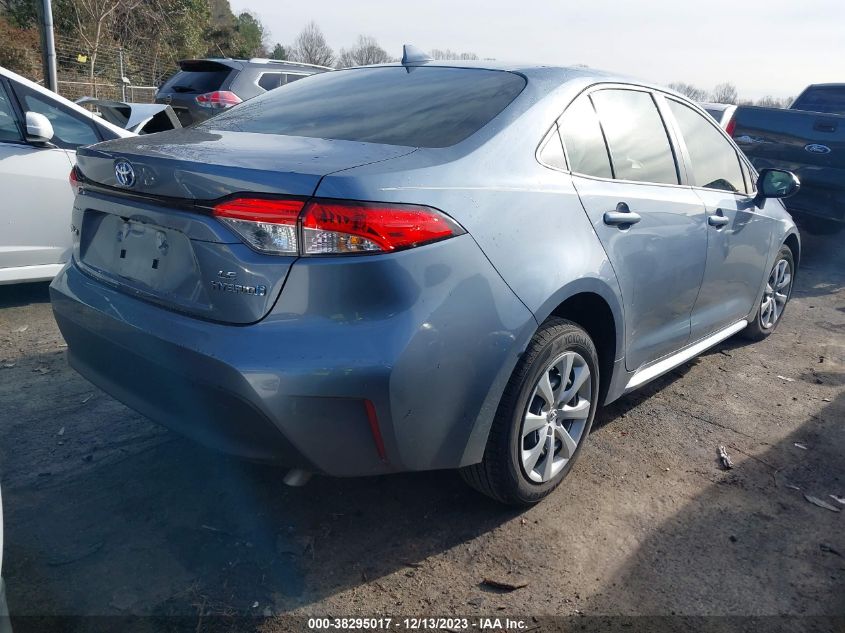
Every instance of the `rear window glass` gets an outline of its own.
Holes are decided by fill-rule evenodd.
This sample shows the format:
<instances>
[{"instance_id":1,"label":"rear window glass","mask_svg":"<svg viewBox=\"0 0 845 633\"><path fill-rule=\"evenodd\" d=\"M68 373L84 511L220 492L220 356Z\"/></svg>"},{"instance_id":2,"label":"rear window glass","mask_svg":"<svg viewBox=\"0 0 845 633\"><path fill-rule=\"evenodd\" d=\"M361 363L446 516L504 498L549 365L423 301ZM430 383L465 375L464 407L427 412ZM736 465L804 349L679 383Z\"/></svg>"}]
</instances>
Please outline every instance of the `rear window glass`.
<instances>
[{"instance_id":1,"label":"rear window glass","mask_svg":"<svg viewBox=\"0 0 845 633\"><path fill-rule=\"evenodd\" d=\"M219 89L228 76L231 70L225 70L201 71L180 71L170 79L166 83L162 88L163 91L181 92L190 93L202 93L211 92Z\"/></svg>"},{"instance_id":2,"label":"rear window glass","mask_svg":"<svg viewBox=\"0 0 845 633\"><path fill-rule=\"evenodd\" d=\"M280 87L284 82L282 73L263 73L258 80L258 85L262 88L267 91Z\"/></svg>"},{"instance_id":3,"label":"rear window glass","mask_svg":"<svg viewBox=\"0 0 845 633\"><path fill-rule=\"evenodd\" d=\"M277 91L269 92L200 124L200 128L323 138L432 148L451 146L471 136L509 105L525 86L525 79L517 74L501 71L436 67L382 67L321 73Z\"/></svg>"},{"instance_id":4,"label":"rear window glass","mask_svg":"<svg viewBox=\"0 0 845 633\"><path fill-rule=\"evenodd\" d=\"M705 111L713 118L718 122L720 122L724 112L723 110L712 109L710 108L705 108Z\"/></svg>"},{"instance_id":5,"label":"rear window glass","mask_svg":"<svg viewBox=\"0 0 845 633\"><path fill-rule=\"evenodd\" d=\"M845 86L821 86L809 88L803 93L792 107L794 109L824 113L837 114L845 114Z\"/></svg>"}]
</instances>

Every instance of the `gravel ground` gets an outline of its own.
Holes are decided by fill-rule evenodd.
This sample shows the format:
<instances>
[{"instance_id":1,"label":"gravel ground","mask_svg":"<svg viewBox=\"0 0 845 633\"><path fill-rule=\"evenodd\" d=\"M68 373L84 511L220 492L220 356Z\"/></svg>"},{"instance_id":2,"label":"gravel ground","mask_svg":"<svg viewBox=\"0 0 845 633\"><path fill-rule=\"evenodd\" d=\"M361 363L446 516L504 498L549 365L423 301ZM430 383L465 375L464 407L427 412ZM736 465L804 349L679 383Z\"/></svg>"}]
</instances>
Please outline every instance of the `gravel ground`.
<instances>
[{"instance_id":1,"label":"gravel ground","mask_svg":"<svg viewBox=\"0 0 845 633\"><path fill-rule=\"evenodd\" d=\"M51 316L46 284L0 288L0 452L6 526L5 577L12 614L180 614L199 619L213 614L416 615L484 614L767 615L845 615L845 516L809 503L804 494L838 505L829 495L845 496L845 254L840 238L807 238L795 295L776 334L760 344L731 340L599 413L587 449L569 479L549 500L525 512L504 509L465 488L455 473L439 472L353 480L315 479L302 490L284 487L278 469L246 464L209 452L153 424L96 389L67 367L62 339ZM728 472L718 468L717 447L725 444L736 466ZM528 586L509 593L484 586L485 579ZM267 630L281 629L281 620L268 619L260 625Z\"/></svg>"}]
</instances>

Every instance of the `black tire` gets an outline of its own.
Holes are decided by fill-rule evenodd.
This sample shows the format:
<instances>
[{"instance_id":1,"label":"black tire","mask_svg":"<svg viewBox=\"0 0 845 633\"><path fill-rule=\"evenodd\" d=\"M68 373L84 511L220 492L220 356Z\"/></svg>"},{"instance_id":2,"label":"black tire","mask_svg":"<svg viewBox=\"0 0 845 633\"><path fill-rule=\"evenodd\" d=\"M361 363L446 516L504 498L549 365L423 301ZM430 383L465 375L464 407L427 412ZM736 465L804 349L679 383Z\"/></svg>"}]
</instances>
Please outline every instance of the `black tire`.
<instances>
[{"instance_id":1,"label":"black tire","mask_svg":"<svg viewBox=\"0 0 845 633\"><path fill-rule=\"evenodd\" d=\"M766 338L775 330L782 319L783 311L771 327L765 327L763 323L761 310L763 302L766 299L765 292L756 305L754 318L745 329L741 332L741 336L746 339L754 341L760 341ZM783 244L777 256L772 271L782 259L786 259L789 265L792 278L794 281L795 271L794 258L791 249L787 246ZM789 301L794 283L790 283L787 299L783 308L784 312ZM767 275L767 282L771 276L771 270Z\"/></svg>"},{"instance_id":2,"label":"black tire","mask_svg":"<svg viewBox=\"0 0 845 633\"><path fill-rule=\"evenodd\" d=\"M599 395L599 368L596 348L586 331L574 323L557 317L551 317L538 329L516 367L505 389L492 425L482 461L460 470L461 476L471 487L496 500L509 505L524 506L535 504L550 494L566 476L580 453L592 425ZM585 360L589 369L592 393L589 414L575 452L559 473L546 483L536 483L530 480L523 470L520 457L522 421L535 386L541 375L555 357L566 351L575 351Z\"/></svg>"}]
</instances>

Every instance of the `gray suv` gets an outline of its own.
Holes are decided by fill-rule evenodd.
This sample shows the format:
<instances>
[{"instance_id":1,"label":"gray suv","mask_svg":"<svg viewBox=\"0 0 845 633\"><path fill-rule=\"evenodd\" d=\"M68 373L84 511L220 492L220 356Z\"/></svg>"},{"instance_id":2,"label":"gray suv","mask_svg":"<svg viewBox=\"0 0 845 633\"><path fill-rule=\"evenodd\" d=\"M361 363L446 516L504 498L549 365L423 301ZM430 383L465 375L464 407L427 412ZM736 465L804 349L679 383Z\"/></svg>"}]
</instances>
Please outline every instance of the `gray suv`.
<instances>
[{"instance_id":1,"label":"gray suv","mask_svg":"<svg viewBox=\"0 0 845 633\"><path fill-rule=\"evenodd\" d=\"M249 60L221 59L184 60L179 62L180 70L166 81L156 93L155 102L171 105L183 126L204 120L232 106L307 76L327 71L331 68L302 63L255 58Z\"/></svg>"},{"instance_id":2,"label":"gray suv","mask_svg":"<svg viewBox=\"0 0 845 633\"><path fill-rule=\"evenodd\" d=\"M584 69L422 61L335 71L266 94L191 128L104 143L79 150L73 260L50 286L53 307L73 367L99 387L144 414L217 449L293 468L287 481L300 483L310 471L342 477L457 467L472 486L505 503L530 504L550 493L569 472L589 434L596 410L737 333L758 341L776 330L791 292L800 253L799 234L780 200L799 188L791 172L766 169L758 176L725 132L697 104L660 87Z\"/></svg>"}]
</instances>

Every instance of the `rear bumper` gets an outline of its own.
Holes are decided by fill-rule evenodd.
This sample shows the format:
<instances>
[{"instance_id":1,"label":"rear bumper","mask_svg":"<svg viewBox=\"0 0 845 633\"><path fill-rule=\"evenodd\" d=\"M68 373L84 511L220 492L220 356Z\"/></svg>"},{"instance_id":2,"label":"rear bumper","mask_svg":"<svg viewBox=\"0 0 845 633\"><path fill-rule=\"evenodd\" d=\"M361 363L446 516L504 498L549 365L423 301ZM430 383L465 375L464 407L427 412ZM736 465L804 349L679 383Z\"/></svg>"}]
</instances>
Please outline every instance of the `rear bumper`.
<instances>
[{"instance_id":1,"label":"rear bumper","mask_svg":"<svg viewBox=\"0 0 845 633\"><path fill-rule=\"evenodd\" d=\"M295 262L277 305L267 318L250 326L223 325L188 317L124 294L86 275L72 262L56 278L50 288L54 314L68 345L69 363L93 383L137 411L212 448L250 459L271 461L339 476L456 467L479 461L500 394L521 351L537 326L531 315L507 287L468 235L406 252L347 262L330 259ZM378 420L375 434L365 402L372 401ZM380 455L378 434L385 448Z\"/></svg>"}]
</instances>

